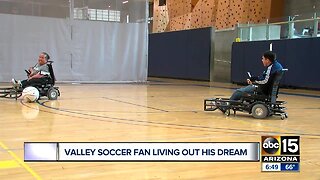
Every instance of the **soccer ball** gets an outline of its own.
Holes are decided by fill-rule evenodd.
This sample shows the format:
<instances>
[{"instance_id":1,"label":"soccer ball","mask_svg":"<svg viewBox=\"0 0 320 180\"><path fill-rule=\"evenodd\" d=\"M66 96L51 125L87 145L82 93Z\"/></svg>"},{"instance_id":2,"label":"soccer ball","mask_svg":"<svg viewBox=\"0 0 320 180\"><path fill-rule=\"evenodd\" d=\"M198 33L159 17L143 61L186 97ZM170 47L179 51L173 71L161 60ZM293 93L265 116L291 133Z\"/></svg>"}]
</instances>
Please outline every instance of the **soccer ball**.
<instances>
[{"instance_id":1,"label":"soccer ball","mask_svg":"<svg viewBox=\"0 0 320 180\"><path fill-rule=\"evenodd\" d=\"M28 87L27 87L23 90L22 95L23 100L26 102L36 102L34 101L38 100L39 96L39 90L37 88L30 86Z\"/></svg>"}]
</instances>

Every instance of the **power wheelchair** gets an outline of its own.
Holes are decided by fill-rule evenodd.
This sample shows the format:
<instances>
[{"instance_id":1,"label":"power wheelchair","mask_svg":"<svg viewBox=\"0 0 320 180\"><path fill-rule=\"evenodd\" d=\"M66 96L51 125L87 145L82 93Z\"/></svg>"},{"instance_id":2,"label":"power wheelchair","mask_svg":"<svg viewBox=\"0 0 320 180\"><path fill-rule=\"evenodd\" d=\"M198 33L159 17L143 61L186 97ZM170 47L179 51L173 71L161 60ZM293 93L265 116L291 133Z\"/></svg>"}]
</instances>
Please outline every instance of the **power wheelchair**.
<instances>
[{"instance_id":1,"label":"power wheelchair","mask_svg":"<svg viewBox=\"0 0 320 180\"><path fill-rule=\"evenodd\" d=\"M271 80L272 85L267 95L260 93L256 91L252 94L244 93L241 99L237 101L231 100L227 98L210 98L204 100L204 111L214 111L218 109L223 112L226 116L230 116L232 110L235 116L237 111L243 112L247 112L253 116L254 118L263 119L273 115L280 116L282 120L288 118L288 114L285 110L287 109L283 105L287 103L284 101L277 101L279 86L280 81L284 73L289 69L284 69L277 72L272 75Z\"/></svg>"},{"instance_id":2,"label":"power wheelchair","mask_svg":"<svg viewBox=\"0 0 320 180\"><path fill-rule=\"evenodd\" d=\"M60 94L59 87L55 87L55 77L52 65L53 61L48 61L47 64L49 69L50 75L50 77L44 77L46 82L37 84L32 84L32 86L38 89L39 93L39 98L41 98L43 96L47 96L49 100L56 100ZM8 87L6 88L0 88L0 98L12 98L17 100L18 98L22 96L23 88Z\"/></svg>"}]
</instances>

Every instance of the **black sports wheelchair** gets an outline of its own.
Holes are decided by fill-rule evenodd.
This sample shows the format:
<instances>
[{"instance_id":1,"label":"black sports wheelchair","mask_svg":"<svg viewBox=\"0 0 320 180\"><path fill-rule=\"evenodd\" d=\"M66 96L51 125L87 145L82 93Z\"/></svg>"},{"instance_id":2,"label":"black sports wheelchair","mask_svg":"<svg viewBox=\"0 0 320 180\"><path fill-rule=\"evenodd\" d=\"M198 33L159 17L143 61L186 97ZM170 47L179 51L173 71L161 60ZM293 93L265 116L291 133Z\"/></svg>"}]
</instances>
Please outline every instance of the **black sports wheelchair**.
<instances>
[{"instance_id":1,"label":"black sports wheelchair","mask_svg":"<svg viewBox=\"0 0 320 180\"><path fill-rule=\"evenodd\" d=\"M60 92L58 87L54 87L55 83L55 77L54 72L52 66L53 61L48 61L47 64L49 68L50 76L52 78L46 77L48 78L44 77L46 81L44 82L46 83L33 84L32 86L38 89L39 93L39 98L43 96L47 96L49 100L55 100L60 96ZM17 99L22 96L23 88L7 87L9 88L0 88L0 98L8 98Z\"/></svg>"},{"instance_id":2,"label":"black sports wheelchair","mask_svg":"<svg viewBox=\"0 0 320 180\"><path fill-rule=\"evenodd\" d=\"M230 116L232 110L235 116L237 111L246 112L251 113L254 118L263 119L273 115L280 116L282 120L289 117L285 110L287 109L283 105L287 103L284 101L277 101L279 86L280 81L285 71L289 69L283 69L283 70L273 74L270 78L272 78L271 81L272 85L269 91L270 93L266 95L256 92L253 94L243 94L240 100L231 100L227 98L212 98L204 100L204 111L214 111L218 109L227 116Z\"/></svg>"}]
</instances>

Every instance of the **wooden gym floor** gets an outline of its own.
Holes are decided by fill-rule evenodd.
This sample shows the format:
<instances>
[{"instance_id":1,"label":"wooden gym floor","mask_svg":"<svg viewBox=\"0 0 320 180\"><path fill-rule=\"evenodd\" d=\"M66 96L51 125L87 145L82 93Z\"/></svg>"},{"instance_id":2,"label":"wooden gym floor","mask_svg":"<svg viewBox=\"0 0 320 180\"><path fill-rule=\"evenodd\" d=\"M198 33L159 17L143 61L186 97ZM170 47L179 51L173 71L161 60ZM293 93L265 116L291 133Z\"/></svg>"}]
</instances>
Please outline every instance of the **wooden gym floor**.
<instances>
[{"instance_id":1,"label":"wooden gym floor","mask_svg":"<svg viewBox=\"0 0 320 180\"><path fill-rule=\"evenodd\" d=\"M61 97L55 101L49 101L44 98L37 103L24 103L20 100L16 101L12 99L0 99L0 179L276 179L320 179L320 122L320 91L293 90L281 89L280 99L289 102L286 106L289 116L288 120L281 120L278 116L263 120L254 119L248 114L239 113L235 116L227 117L218 111L208 112L203 112L203 99L211 97L229 97L236 85L226 84L152 78L148 83L118 84L58 84L61 91ZM141 162L119 162L79 163L53 162L41 163L37 162L29 163L23 162L23 142L30 142L259 142L262 135L296 135L301 136L301 170L297 173L271 173L261 172L261 162L255 162ZM0 83L1 87L9 85Z\"/></svg>"}]
</instances>

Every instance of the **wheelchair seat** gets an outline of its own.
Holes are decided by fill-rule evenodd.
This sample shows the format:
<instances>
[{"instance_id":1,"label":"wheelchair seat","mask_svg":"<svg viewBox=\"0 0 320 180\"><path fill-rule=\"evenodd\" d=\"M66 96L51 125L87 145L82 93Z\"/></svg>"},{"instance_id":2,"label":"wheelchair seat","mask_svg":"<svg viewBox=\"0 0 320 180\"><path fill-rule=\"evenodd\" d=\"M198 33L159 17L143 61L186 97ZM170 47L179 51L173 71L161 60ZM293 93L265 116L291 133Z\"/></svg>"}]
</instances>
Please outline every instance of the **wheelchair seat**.
<instances>
[{"instance_id":1,"label":"wheelchair seat","mask_svg":"<svg viewBox=\"0 0 320 180\"><path fill-rule=\"evenodd\" d=\"M244 94L239 101L233 101L229 99L223 98L217 98L205 99L204 104L204 111L214 111L219 108L222 112L228 116L230 115L230 110L233 110L234 114L236 114L236 111L247 112L253 115L253 117L261 119L268 117L268 116L277 115L281 116L281 119L284 119L288 117L288 115L285 111L286 108L282 105L287 103L284 101L277 101L280 80L281 80L284 74L288 69L284 69L275 73L270 77L269 84L267 85L268 89L267 89L264 94L261 90L260 92L259 89L252 94Z\"/></svg>"},{"instance_id":2,"label":"wheelchair seat","mask_svg":"<svg viewBox=\"0 0 320 180\"><path fill-rule=\"evenodd\" d=\"M39 84L34 84L33 86L37 88L39 91L40 97L42 96L46 96L51 100L56 100L60 94L59 88L54 86L56 81L52 65L53 61L48 61L47 64L50 74L50 76L44 77L42 77L46 79L45 83Z\"/></svg>"},{"instance_id":3,"label":"wheelchair seat","mask_svg":"<svg viewBox=\"0 0 320 180\"><path fill-rule=\"evenodd\" d=\"M279 87L279 85L281 80L284 74L288 69L283 69L283 70L276 72L273 74L271 76L269 81L270 83L269 87L266 92L268 93L262 93L262 92L258 90L253 94L252 95L248 94L242 97L241 99L242 101L245 100L252 99L250 100L261 101L275 104L278 97Z\"/></svg>"}]
</instances>

